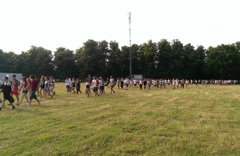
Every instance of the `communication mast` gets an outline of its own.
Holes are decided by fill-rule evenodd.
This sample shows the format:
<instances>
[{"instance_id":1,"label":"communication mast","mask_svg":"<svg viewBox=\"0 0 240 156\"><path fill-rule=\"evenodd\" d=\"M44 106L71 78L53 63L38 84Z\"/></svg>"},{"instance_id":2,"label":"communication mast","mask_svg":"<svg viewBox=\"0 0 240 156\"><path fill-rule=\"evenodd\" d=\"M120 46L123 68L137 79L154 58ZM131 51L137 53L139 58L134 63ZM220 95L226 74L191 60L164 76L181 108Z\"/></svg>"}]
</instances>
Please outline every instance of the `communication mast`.
<instances>
[{"instance_id":1,"label":"communication mast","mask_svg":"<svg viewBox=\"0 0 240 156\"><path fill-rule=\"evenodd\" d=\"M130 62L129 66L130 72L130 76L132 79L132 64L131 51L131 12L128 13L129 23L129 39L130 53Z\"/></svg>"}]
</instances>

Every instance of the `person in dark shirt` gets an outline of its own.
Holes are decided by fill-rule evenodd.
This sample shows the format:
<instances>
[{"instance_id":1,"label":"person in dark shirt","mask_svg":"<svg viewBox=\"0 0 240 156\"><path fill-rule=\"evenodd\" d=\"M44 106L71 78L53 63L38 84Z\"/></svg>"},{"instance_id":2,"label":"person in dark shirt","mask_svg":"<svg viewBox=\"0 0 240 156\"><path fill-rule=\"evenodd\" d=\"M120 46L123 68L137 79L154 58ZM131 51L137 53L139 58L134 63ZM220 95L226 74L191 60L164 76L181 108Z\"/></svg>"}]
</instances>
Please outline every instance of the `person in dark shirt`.
<instances>
[{"instance_id":1,"label":"person in dark shirt","mask_svg":"<svg viewBox=\"0 0 240 156\"><path fill-rule=\"evenodd\" d=\"M89 73L88 78L90 82L90 86L91 84L93 79Z\"/></svg>"},{"instance_id":2,"label":"person in dark shirt","mask_svg":"<svg viewBox=\"0 0 240 156\"><path fill-rule=\"evenodd\" d=\"M148 80L144 79L144 89L146 89L147 81Z\"/></svg>"},{"instance_id":3,"label":"person in dark shirt","mask_svg":"<svg viewBox=\"0 0 240 156\"><path fill-rule=\"evenodd\" d=\"M10 81L9 83L8 80L8 76L5 76L3 79L3 85L1 86L3 94L3 99L2 104L0 108L0 112L5 105L5 101L7 100L9 101L11 106L12 106L12 109L15 109L15 106L13 104L14 100L12 96L11 85Z\"/></svg>"},{"instance_id":4,"label":"person in dark shirt","mask_svg":"<svg viewBox=\"0 0 240 156\"><path fill-rule=\"evenodd\" d=\"M81 81L78 77L77 80L76 87L77 93L78 95L79 92L82 93L80 89L81 85Z\"/></svg>"},{"instance_id":5,"label":"person in dark shirt","mask_svg":"<svg viewBox=\"0 0 240 156\"><path fill-rule=\"evenodd\" d=\"M123 90L124 81L122 77L121 80L121 87Z\"/></svg>"},{"instance_id":6,"label":"person in dark shirt","mask_svg":"<svg viewBox=\"0 0 240 156\"><path fill-rule=\"evenodd\" d=\"M31 75L30 77L31 91L30 100L28 105L26 106L29 107L33 99L35 99L38 103L40 106L40 101L38 99L36 95L36 92L38 88L38 81L36 80L34 75Z\"/></svg>"},{"instance_id":7,"label":"person in dark shirt","mask_svg":"<svg viewBox=\"0 0 240 156\"><path fill-rule=\"evenodd\" d=\"M0 95L2 92L2 84L0 80ZM0 98L0 105L2 103L1 96Z\"/></svg>"}]
</instances>

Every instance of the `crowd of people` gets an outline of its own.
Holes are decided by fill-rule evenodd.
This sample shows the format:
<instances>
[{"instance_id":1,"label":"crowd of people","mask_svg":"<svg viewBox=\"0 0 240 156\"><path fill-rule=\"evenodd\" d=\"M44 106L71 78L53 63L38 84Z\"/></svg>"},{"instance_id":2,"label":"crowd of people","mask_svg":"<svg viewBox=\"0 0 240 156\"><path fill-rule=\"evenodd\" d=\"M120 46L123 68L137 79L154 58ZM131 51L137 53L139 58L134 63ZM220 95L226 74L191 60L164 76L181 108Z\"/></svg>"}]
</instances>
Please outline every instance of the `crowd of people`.
<instances>
[{"instance_id":1,"label":"crowd of people","mask_svg":"<svg viewBox=\"0 0 240 156\"><path fill-rule=\"evenodd\" d=\"M92 91L96 97L105 94L105 87L110 88L110 94L115 93L114 87L116 86L119 89L123 89L127 90L130 88L138 88L141 90L145 89L149 90L152 88L156 88L165 89L170 86L173 89L188 87L188 85L201 85L205 86L214 85L228 85L237 84L240 82L236 80L205 80L171 79L132 79L128 77L126 78L116 78L116 82L112 76L106 78L106 81L101 77L94 76L88 75L84 82L85 84L85 92L88 97L90 96ZM48 96L53 97L56 92L54 91L55 87L55 79L51 76L41 76L40 81L36 76L32 75L29 77L22 77L20 81L16 79L16 75L12 75L12 82L9 82L9 76L7 75L3 77L3 82L0 86L0 92L3 92L3 101L0 97L0 103L2 103L0 107L0 112L5 105L5 102L8 100L13 109L15 109L13 96L16 96L17 101L16 105L19 106L25 98L27 102L27 108L31 105L33 98L37 101L40 106L41 104L37 96L37 94L41 98L45 98ZM66 84L66 93L80 94L82 93L81 88L81 81L78 77L77 79L73 78L66 78L65 82ZM21 99L18 97L22 91Z\"/></svg>"},{"instance_id":2,"label":"crowd of people","mask_svg":"<svg viewBox=\"0 0 240 156\"><path fill-rule=\"evenodd\" d=\"M0 112L5 106L5 102L8 101L12 107L12 109L16 109L13 103L15 102L13 96L16 96L17 101L16 105L19 106L22 102L24 98L26 99L28 108L31 104L33 99L37 101L39 105L41 104L36 94L37 94L42 98L46 98L48 94L51 98L55 95L54 89L55 87L55 81L53 77L51 76L42 76L40 80L38 80L36 76L32 75L27 78L22 76L21 81L20 81L16 79L16 75L12 75L12 82L8 81L9 80L9 76L7 75L3 77L3 81L0 85L0 92L3 92L3 100L0 99L1 106L0 107ZM19 96L22 91L22 95L19 99Z\"/></svg>"},{"instance_id":3,"label":"crowd of people","mask_svg":"<svg viewBox=\"0 0 240 156\"><path fill-rule=\"evenodd\" d=\"M111 94L114 93L115 93L114 86L116 85L114 80L112 76L110 76L110 80L108 77L105 82L102 77L99 77L95 76L91 77L91 75L88 75L88 78L85 79L85 92L88 97L91 95L91 89L92 89L95 96L98 96L102 94L105 94L105 89L104 91L105 86L110 86L111 90ZM75 80L75 78L68 78L65 80L66 86L66 92L67 94L71 92L76 93L82 93L80 89L81 87L81 80L79 78Z\"/></svg>"},{"instance_id":4,"label":"crowd of people","mask_svg":"<svg viewBox=\"0 0 240 156\"><path fill-rule=\"evenodd\" d=\"M221 85L225 85L238 84L238 80L196 80L174 79L132 79L128 77L126 78L119 78L115 81L112 76L106 78L106 81L101 77L94 76L88 75L88 78L85 79L85 92L88 97L91 93L91 89L92 89L95 96L98 96L102 94L106 94L104 89L107 85L110 90L110 94L115 93L114 87L117 86L118 89L123 89L127 90L130 88L140 88L140 90L145 89L156 88L160 88L166 89L167 86L169 86L173 89L188 87L188 85L201 85L208 86L211 84ZM75 80L74 78L68 78L65 80L66 84L66 89L67 94L71 92L76 93L75 89L77 90L77 94L82 91L80 90L81 86L81 80L79 79Z\"/></svg>"}]
</instances>

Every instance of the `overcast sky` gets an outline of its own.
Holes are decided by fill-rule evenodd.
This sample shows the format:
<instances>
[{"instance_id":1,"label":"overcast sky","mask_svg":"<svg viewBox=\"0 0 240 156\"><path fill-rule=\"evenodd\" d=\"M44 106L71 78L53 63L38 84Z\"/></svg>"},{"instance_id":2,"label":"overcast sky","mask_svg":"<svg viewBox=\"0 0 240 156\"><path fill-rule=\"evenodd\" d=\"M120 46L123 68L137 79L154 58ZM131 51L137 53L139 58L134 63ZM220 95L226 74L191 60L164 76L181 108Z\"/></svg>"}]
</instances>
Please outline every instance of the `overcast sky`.
<instances>
[{"instance_id":1,"label":"overcast sky","mask_svg":"<svg viewBox=\"0 0 240 156\"><path fill-rule=\"evenodd\" d=\"M116 40L120 46L129 45L128 20L128 12L131 11L132 15L132 43L141 44L151 39L156 42L164 38L170 41L174 39L178 39L185 44L190 43L195 46L202 45L206 48L210 46L216 46L220 44L228 44L240 41L240 0L0 0L0 49L6 52L11 51L18 53L22 51L27 51L31 45L40 46L55 51L57 47L63 46L72 50L78 49L83 43L89 39L93 39L97 41L107 40L106 41Z\"/></svg>"}]
</instances>

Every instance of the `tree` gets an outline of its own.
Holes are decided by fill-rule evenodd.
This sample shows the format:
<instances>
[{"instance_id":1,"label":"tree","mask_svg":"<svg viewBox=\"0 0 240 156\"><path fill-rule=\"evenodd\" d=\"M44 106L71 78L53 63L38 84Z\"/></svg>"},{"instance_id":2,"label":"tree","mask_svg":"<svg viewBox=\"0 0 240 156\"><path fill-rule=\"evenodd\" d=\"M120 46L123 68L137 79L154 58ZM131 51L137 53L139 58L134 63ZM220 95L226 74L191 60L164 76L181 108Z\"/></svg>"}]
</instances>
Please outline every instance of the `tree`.
<instances>
[{"instance_id":1,"label":"tree","mask_svg":"<svg viewBox=\"0 0 240 156\"><path fill-rule=\"evenodd\" d=\"M147 77L153 78L157 78L156 73L157 75L156 69L158 66L159 61L158 63L157 52L157 47L156 43L152 42L152 40L149 40L148 43L145 43L142 45L140 50L143 51L145 60L144 61L144 76Z\"/></svg>"},{"instance_id":2,"label":"tree","mask_svg":"<svg viewBox=\"0 0 240 156\"><path fill-rule=\"evenodd\" d=\"M169 78L204 79L240 79L240 42L228 45L223 44L216 47L210 47L206 49L202 46L195 47L190 44L183 45L179 40L173 40L171 43L164 39L156 43L151 40L147 42L139 45L135 44L131 45L132 59L132 64L133 74L142 74L147 78ZM118 42L114 41L108 42L104 40L99 42L92 40L88 40L83 45L83 46L76 50L76 53L68 49L61 47L57 49L54 55L54 59L51 51L40 47L32 46L29 50L18 55L13 52L5 52L0 49L0 72L16 72L23 73L23 75L28 76L35 73L38 77L42 75L52 75L64 80L67 77L75 77L86 78L88 74L105 77L105 78L111 75L116 78L129 76L129 60L130 46L122 46L120 50Z\"/></svg>"},{"instance_id":3,"label":"tree","mask_svg":"<svg viewBox=\"0 0 240 156\"><path fill-rule=\"evenodd\" d=\"M68 77L77 77L78 75L77 69L75 56L73 52L73 51L70 50L63 47L59 47L54 54L54 62L56 74L57 78L64 79Z\"/></svg>"},{"instance_id":4,"label":"tree","mask_svg":"<svg viewBox=\"0 0 240 156\"><path fill-rule=\"evenodd\" d=\"M161 41L157 43L158 48L158 52L157 54L158 58L158 62L157 73L159 73L158 76L160 78L171 78L173 76L171 71L170 68L174 63L173 56L174 56L172 51L171 46L169 42L166 40L165 39L161 40Z\"/></svg>"},{"instance_id":5,"label":"tree","mask_svg":"<svg viewBox=\"0 0 240 156\"><path fill-rule=\"evenodd\" d=\"M80 48L76 50L77 56L77 65L80 71L79 70L81 79L82 78L86 78L88 74L94 74L100 76L106 72L104 72L105 66L106 56L108 45L107 47L108 43L105 41L103 41L99 43L97 41L91 40L89 40L84 43L83 47Z\"/></svg>"},{"instance_id":6,"label":"tree","mask_svg":"<svg viewBox=\"0 0 240 156\"><path fill-rule=\"evenodd\" d=\"M184 74L183 76L184 64L185 58L184 54L183 45L179 40L173 40L172 45L171 44L173 54L172 58L173 60L169 68L172 73L172 78L183 78Z\"/></svg>"},{"instance_id":7,"label":"tree","mask_svg":"<svg viewBox=\"0 0 240 156\"><path fill-rule=\"evenodd\" d=\"M109 47L109 51L107 52L106 59L106 76L108 76L112 75L114 77L121 77L122 71L122 57L119 47L118 43L114 41L112 41L108 44L110 45Z\"/></svg>"},{"instance_id":8,"label":"tree","mask_svg":"<svg viewBox=\"0 0 240 156\"><path fill-rule=\"evenodd\" d=\"M42 47L37 47L33 46L25 53L27 54L22 54L23 58L22 58L25 63L24 62L23 73L24 75L28 76L32 74L34 74L38 77L40 77L42 75L49 76L53 75L54 76L53 64L52 57L53 59L52 52L49 50L45 49Z\"/></svg>"}]
</instances>

